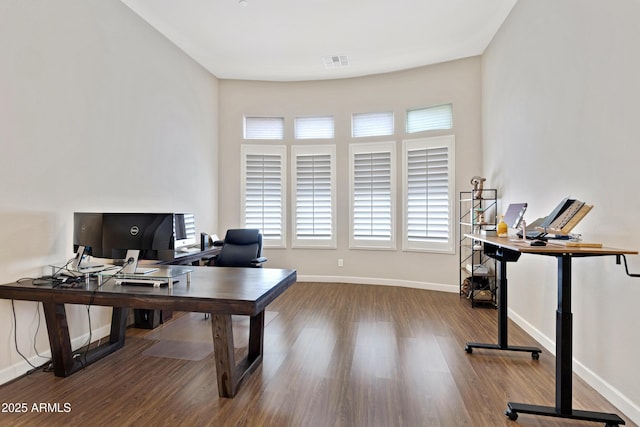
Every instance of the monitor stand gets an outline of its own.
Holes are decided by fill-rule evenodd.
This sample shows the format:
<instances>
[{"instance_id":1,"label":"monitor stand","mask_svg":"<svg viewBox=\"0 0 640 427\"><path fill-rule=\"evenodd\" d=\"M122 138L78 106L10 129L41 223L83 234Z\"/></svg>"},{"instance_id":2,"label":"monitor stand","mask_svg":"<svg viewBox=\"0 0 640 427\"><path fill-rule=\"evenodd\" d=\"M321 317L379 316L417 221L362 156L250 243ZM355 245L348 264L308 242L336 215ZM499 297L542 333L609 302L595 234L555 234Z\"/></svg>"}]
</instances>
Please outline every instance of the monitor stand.
<instances>
[{"instance_id":1,"label":"monitor stand","mask_svg":"<svg viewBox=\"0 0 640 427\"><path fill-rule=\"evenodd\" d=\"M126 264L120 273L127 274L148 274L154 272L158 270L158 268L150 268L138 267L139 250L128 250L125 259Z\"/></svg>"},{"instance_id":2,"label":"monitor stand","mask_svg":"<svg viewBox=\"0 0 640 427\"><path fill-rule=\"evenodd\" d=\"M139 250L127 250L125 258L125 264L120 273L127 274L135 274L138 262Z\"/></svg>"},{"instance_id":3,"label":"monitor stand","mask_svg":"<svg viewBox=\"0 0 640 427\"><path fill-rule=\"evenodd\" d=\"M79 268L83 258L85 250L85 246L78 246L75 258L73 260L70 267L70 270L74 271L78 271Z\"/></svg>"}]
</instances>

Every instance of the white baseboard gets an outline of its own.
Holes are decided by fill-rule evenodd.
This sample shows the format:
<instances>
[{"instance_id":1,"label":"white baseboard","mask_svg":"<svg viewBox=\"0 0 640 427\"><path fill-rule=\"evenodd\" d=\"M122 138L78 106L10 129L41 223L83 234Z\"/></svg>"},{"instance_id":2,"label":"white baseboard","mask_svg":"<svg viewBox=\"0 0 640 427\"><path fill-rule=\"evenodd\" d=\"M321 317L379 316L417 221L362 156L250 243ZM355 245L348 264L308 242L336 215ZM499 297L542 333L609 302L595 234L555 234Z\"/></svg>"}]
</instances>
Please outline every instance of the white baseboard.
<instances>
[{"instance_id":1,"label":"white baseboard","mask_svg":"<svg viewBox=\"0 0 640 427\"><path fill-rule=\"evenodd\" d=\"M596 374L574 357L572 363L574 373L582 379L636 424L640 424L640 407L630 400L617 389ZM510 318L520 327L537 341L551 354L555 356L555 341L543 334L511 309L508 312Z\"/></svg>"},{"instance_id":2,"label":"white baseboard","mask_svg":"<svg viewBox=\"0 0 640 427\"><path fill-rule=\"evenodd\" d=\"M450 285L427 282L410 281L393 279L371 278L344 276L330 276L308 275L298 275L297 281L302 282L320 282L343 283L358 284L377 285L403 287L422 289L454 293L459 293L459 285Z\"/></svg>"},{"instance_id":3,"label":"white baseboard","mask_svg":"<svg viewBox=\"0 0 640 427\"><path fill-rule=\"evenodd\" d=\"M18 362L0 371L0 385L22 376L33 368L28 362L21 358ZM41 358L37 355L33 355L28 358L28 361L34 366L39 366L51 359L51 352L49 348L47 351L40 353ZM111 325L109 324L93 330L90 338L94 341L101 339L110 335ZM80 348L86 344L89 338L89 333L87 333L71 340L71 345L74 350Z\"/></svg>"}]
</instances>

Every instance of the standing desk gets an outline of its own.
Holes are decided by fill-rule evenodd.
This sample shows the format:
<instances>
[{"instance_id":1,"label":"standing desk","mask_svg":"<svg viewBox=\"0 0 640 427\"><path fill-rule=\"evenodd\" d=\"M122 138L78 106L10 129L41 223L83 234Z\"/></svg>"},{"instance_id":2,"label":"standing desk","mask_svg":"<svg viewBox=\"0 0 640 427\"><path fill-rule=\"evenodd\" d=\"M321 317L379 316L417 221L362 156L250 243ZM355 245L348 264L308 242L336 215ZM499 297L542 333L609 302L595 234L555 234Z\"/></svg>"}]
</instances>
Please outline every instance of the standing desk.
<instances>
[{"instance_id":1,"label":"standing desk","mask_svg":"<svg viewBox=\"0 0 640 427\"><path fill-rule=\"evenodd\" d=\"M519 413L527 413L536 415L605 422L608 427L626 423L615 414L572 409L572 340L571 285L572 273L571 269L572 259L578 257L613 256L619 257L628 254L639 254L635 251L610 248L568 247L550 243L545 246L530 246L528 241L472 234L465 235L483 243L486 254L497 260L498 299L498 344L467 343L465 350L470 354L473 348L481 348L531 352L534 359L538 358L540 350L534 347L510 347L507 342L507 280L506 271L508 262L516 262L523 253L557 257L557 292L558 298L556 316L556 402L554 407L508 402L505 414L512 420L516 420Z\"/></svg>"},{"instance_id":2,"label":"standing desk","mask_svg":"<svg viewBox=\"0 0 640 427\"><path fill-rule=\"evenodd\" d=\"M33 279L0 285L0 298L42 302L48 331L55 376L66 377L124 346L127 312L129 308L157 309L207 313L211 313L215 363L219 397L234 397L240 385L262 362L264 335L264 309L296 281L296 270L257 268L191 267L191 283L182 280L171 287L158 288L143 286L116 285L113 280L104 280L101 286L94 279L76 288L34 284ZM75 357L72 349L64 304L76 304L106 306L113 307L110 335L107 343L83 353L80 357ZM235 358L232 325L233 314L250 316L248 354L236 364Z\"/></svg>"}]
</instances>

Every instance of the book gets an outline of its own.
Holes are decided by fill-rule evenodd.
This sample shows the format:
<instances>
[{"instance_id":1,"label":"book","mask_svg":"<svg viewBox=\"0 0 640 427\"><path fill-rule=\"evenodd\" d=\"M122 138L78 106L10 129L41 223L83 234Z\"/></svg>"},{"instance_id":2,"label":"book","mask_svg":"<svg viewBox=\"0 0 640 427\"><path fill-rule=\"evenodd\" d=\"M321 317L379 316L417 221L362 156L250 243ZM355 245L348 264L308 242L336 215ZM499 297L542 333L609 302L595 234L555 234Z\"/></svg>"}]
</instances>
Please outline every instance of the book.
<instances>
[{"instance_id":1,"label":"book","mask_svg":"<svg viewBox=\"0 0 640 427\"><path fill-rule=\"evenodd\" d=\"M596 248L600 248L603 246L602 243L590 242L575 241L567 240L549 239L547 242L552 244L557 245L568 247L575 247Z\"/></svg>"},{"instance_id":2,"label":"book","mask_svg":"<svg viewBox=\"0 0 640 427\"><path fill-rule=\"evenodd\" d=\"M545 220L542 225L535 230L551 233L565 235L570 233L572 229L576 226L593 207L592 205L588 205L584 202L574 199L565 198Z\"/></svg>"}]
</instances>

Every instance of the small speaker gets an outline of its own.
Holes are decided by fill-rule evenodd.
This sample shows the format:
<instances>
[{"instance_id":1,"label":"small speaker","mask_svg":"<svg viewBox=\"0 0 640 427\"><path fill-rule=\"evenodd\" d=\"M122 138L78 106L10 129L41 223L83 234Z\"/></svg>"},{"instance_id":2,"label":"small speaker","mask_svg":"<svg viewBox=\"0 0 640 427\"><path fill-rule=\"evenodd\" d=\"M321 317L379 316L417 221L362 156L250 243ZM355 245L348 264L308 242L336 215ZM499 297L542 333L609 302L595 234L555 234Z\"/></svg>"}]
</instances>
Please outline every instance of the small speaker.
<instances>
[{"instance_id":1,"label":"small speaker","mask_svg":"<svg viewBox=\"0 0 640 427\"><path fill-rule=\"evenodd\" d=\"M210 247L210 238L208 234L203 232L201 234L200 244L200 248L202 252Z\"/></svg>"}]
</instances>

